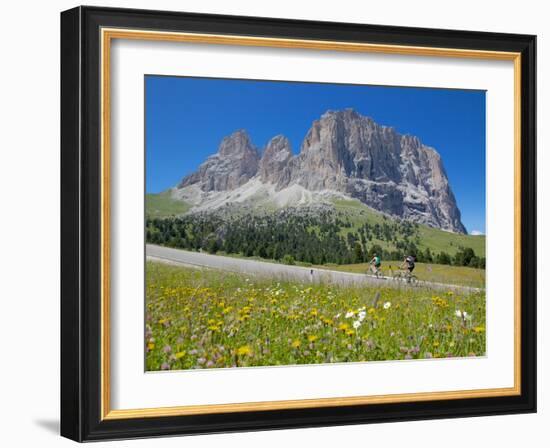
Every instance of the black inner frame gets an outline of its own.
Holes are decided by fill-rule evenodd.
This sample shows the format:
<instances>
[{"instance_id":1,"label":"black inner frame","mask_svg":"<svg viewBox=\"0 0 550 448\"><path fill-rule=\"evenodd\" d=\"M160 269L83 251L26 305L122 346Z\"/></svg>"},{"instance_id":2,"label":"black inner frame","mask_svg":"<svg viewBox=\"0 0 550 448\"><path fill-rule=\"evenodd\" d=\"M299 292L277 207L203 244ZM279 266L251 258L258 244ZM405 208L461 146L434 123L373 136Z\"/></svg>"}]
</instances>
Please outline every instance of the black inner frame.
<instances>
[{"instance_id":1,"label":"black inner frame","mask_svg":"<svg viewBox=\"0 0 550 448\"><path fill-rule=\"evenodd\" d=\"M526 35L444 30L278 19L90 7L78 7L61 13L61 358L61 435L79 441L305 427L536 412L536 96L536 36ZM100 343L101 321L101 237L100 118L101 91L100 31L102 27L323 40L515 52L521 53L521 304L521 395L497 397L313 408L114 420L101 420L101 348Z\"/></svg>"}]
</instances>

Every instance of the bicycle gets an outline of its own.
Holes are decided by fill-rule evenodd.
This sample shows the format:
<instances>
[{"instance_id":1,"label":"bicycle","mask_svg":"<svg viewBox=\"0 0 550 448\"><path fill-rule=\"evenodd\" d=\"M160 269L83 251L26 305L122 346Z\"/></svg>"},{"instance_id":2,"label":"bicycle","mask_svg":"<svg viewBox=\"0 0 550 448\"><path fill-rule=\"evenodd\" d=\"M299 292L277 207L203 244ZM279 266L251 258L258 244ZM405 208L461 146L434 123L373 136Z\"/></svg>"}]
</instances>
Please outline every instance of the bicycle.
<instances>
[{"instance_id":1,"label":"bicycle","mask_svg":"<svg viewBox=\"0 0 550 448\"><path fill-rule=\"evenodd\" d=\"M383 274L381 268L373 265L371 265L368 270L367 269L366 275L371 276L375 276L373 277L379 278L383 277Z\"/></svg>"},{"instance_id":2,"label":"bicycle","mask_svg":"<svg viewBox=\"0 0 550 448\"><path fill-rule=\"evenodd\" d=\"M396 272L393 276L393 280L398 281L404 281L408 284L415 285L418 283L418 278L408 270L403 270L401 269Z\"/></svg>"}]
</instances>

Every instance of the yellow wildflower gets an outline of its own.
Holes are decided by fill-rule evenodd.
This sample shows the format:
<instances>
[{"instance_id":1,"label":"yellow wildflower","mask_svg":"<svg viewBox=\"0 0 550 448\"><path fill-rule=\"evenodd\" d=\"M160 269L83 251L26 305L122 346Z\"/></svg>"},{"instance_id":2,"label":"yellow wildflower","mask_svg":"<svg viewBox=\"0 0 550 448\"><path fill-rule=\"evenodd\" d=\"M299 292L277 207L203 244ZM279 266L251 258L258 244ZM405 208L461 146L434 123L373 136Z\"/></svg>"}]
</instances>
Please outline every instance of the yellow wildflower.
<instances>
[{"instance_id":1,"label":"yellow wildflower","mask_svg":"<svg viewBox=\"0 0 550 448\"><path fill-rule=\"evenodd\" d=\"M291 346L294 348L298 348L301 344L300 340L296 339L291 343Z\"/></svg>"},{"instance_id":2,"label":"yellow wildflower","mask_svg":"<svg viewBox=\"0 0 550 448\"><path fill-rule=\"evenodd\" d=\"M175 354L176 359L180 359L185 355L185 351L180 351Z\"/></svg>"},{"instance_id":3,"label":"yellow wildflower","mask_svg":"<svg viewBox=\"0 0 550 448\"><path fill-rule=\"evenodd\" d=\"M308 337L308 341L311 342L315 342L318 338L318 336L314 335L309 335Z\"/></svg>"},{"instance_id":4,"label":"yellow wildflower","mask_svg":"<svg viewBox=\"0 0 550 448\"><path fill-rule=\"evenodd\" d=\"M237 350L237 355L241 355L239 356L246 355L250 355L251 353L251 348L247 345L246 345L239 347Z\"/></svg>"}]
</instances>

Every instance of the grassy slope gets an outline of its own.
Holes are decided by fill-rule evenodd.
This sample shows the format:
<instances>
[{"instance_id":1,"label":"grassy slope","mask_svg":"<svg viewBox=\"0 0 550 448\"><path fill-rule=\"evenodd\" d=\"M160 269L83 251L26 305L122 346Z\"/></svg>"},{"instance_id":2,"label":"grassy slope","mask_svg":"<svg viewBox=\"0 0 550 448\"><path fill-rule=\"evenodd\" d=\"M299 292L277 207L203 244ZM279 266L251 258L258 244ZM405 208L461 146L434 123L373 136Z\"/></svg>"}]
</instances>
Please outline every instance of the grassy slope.
<instances>
[{"instance_id":1,"label":"grassy slope","mask_svg":"<svg viewBox=\"0 0 550 448\"><path fill-rule=\"evenodd\" d=\"M148 262L146 270L146 362L147 370L302 364L419 358L485 355L485 293L459 294L450 292L443 294L421 288L405 290L364 286L360 287L273 281L217 271L186 268ZM468 319L456 316L456 310L467 311Z\"/></svg>"},{"instance_id":2,"label":"grassy slope","mask_svg":"<svg viewBox=\"0 0 550 448\"><path fill-rule=\"evenodd\" d=\"M169 192L164 192L156 194L146 194L145 204L146 216L152 218L159 217L157 218L179 215L188 211L190 207L189 205L182 201L172 199Z\"/></svg>"},{"instance_id":3,"label":"grassy slope","mask_svg":"<svg viewBox=\"0 0 550 448\"><path fill-rule=\"evenodd\" d=\"M440 283L478 287L485 287L485 270L467 267L420 263L416 263L414 273L419 280ZM366 273L369 269L370 265L367 263L360 264L317 266L323 268L339 271L358 273ZM384 261L382 265L382 272L384 276L388 276L397 271L403 261Z\"/></svg>"},{"instance_id":4,"label":"grassy slope","mask_svg":"<svg viewBox=\"0 0 550 448\"><path fill-rule=\"evenodd\" d=\"M444 251L453 256L460 247L469 247L473 249L478 256L485 256L485 235L476 236L456 234L433 228L421 225L419 227L420 240L417 246L423 250L429 247L432 252L437 253ZM356 200L337 200L333 202L337 210L346 214L355 229L367 222L372 225L378 223L381 225L384 221L384 216ZM383 248L388 248L388 244L385 241L373 239L372 243L377 243ZM353 229L343 229L343 235Z\"/></svg>"}]
</instances>

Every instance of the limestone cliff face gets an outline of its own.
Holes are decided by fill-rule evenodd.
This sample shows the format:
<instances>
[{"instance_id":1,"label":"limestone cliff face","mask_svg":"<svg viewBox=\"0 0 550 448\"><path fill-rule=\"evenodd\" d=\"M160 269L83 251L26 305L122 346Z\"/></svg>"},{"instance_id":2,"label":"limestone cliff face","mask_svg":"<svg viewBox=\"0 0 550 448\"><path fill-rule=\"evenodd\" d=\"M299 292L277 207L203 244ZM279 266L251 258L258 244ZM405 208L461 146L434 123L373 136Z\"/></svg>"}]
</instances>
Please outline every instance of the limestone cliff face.
<instances>
[{"instance_id":1,"label":"limestone cliff face","mask_svg":"<svg viewBox=\"0 0 550 448\"><path fill-rule=\"evenodd\" d=\"M338 111L328 111L312 124L302 144L299 154L293 155L287 138L279 135L273 138L266 146L261 156L244 131L238 131L222 141L217 154L210 157L200 166L198 171L183 179L176 189L180 189L192 185L198 186L204 192L232 190L251 181L272 185L278 191L298 186L309 191L332 191L357 199L375 209L393 216L453 232L466 233L455 198L449 184L440 155L432 148L425 145L416 137L397 133L393 128L380 125L350 109Z\"/></svg>"},{"instance_id":2,"label":"limestone cliff face","mask_svg":"<svg viewBox=\"0 0 550 448\"><path fill-rule=\"evenodd\" d=\"M244 184L257 174L260 157L257 148L252 144L248 135L245 130L238 130L231 135L223 139L220 145L217 153L211 156L199 167L198 171L184 178L176 188L182 188L190 185L197 184L204 192L232 190Z\"/></svg>"},{"instance_id":3,"label":"limestone cliff face","mask_svg":"<svg viewBox=\"0 0 550 448\"><path fill-rule=\"evenodd\" d=\"M291 149L289 140L282 135L278 135L269 141L264 151L259 164L259 175L262 182L274 184L278 186L285 185L289 183L292 170L290 162L293 155Z\"/></svg>"}]
</instances>

